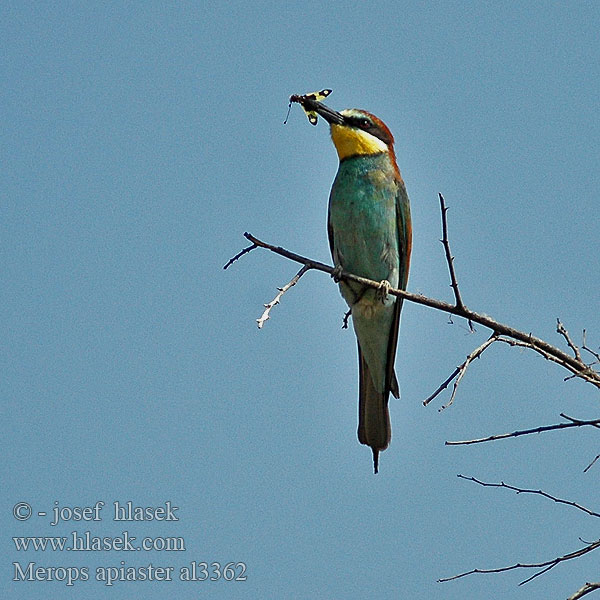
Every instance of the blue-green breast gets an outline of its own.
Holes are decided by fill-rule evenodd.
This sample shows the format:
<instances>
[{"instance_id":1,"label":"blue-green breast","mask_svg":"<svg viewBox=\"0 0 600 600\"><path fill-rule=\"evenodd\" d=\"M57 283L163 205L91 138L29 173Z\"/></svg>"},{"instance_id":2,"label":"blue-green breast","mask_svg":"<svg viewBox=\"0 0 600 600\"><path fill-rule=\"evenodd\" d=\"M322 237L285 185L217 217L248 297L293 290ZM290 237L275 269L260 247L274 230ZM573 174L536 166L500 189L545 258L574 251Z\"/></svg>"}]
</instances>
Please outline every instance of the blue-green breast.
<instances>
[{"instance_id":1,"label":"blue-green breast","mask_svg":"<svg viewBox=\"0 0 600 600\"><path fill-rule=\"evenodd\" d=\"M387 152L375 155L365 155L348 158L341 162L331 192L329 206L329 224L334 262L342 267L346 271L378 281L387 279L393 287L397 287L399 263L398 248L398 228L396 210L396 200L398 192L398 184L393 166Z\"/></svg>"}]
</instances>

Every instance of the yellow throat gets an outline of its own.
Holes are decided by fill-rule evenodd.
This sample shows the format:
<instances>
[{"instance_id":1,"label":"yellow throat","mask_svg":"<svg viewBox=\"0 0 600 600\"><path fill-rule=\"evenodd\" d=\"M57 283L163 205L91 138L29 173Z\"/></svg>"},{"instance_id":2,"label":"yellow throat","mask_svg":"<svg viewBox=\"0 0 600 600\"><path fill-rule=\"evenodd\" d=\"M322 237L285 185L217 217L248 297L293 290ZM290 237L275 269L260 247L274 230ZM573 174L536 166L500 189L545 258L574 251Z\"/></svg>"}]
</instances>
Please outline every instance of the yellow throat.
<instances>
[{"instance_id":1,"label":"yellow throat","mask_svg":"<svg viewBox=\"0 0 600 600\"><path fill-rule=\"evenodd\" d=\"M331 136L339 157L340 161L350 156L376 154L388 151L388 147L383 141L367 132L354 128L343 125L331 124Z\"/></svg>"}]
</instances>

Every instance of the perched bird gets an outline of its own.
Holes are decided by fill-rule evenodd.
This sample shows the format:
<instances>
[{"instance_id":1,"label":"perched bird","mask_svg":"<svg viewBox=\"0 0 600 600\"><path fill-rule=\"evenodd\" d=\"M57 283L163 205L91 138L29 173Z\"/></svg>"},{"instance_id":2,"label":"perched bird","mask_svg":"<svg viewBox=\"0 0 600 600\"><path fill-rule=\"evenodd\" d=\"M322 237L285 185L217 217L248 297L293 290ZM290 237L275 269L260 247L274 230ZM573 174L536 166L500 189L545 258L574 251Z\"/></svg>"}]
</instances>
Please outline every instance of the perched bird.
<instances>
[{"instance_id":1,"label":"perched bird","mask_svg":"<svg viewBox=\"0 0 600 600\"><path fill-rule=\"evenodd\" d=\"M375 474L378 470L379 452L386 449L391 439L391 430L388 407L389 393L399 398L399 388L394 369L402 299L388 294L389 286L406 290L409 268L412 235L409 200L395 157L393 136L385 124L372 114L363 110L349 109L338 112L321 103L313 94L302 96L292 96L291 101L299 102L307 113L317 114L329 122L331 134L340 162L329 198L328 234L332 258L337 269L382 282L379 289L369 288L343 280L339 282L341 294L349 306L358 344L359 378L359 415L358 440L372 448Z\"/></svg>"}]
</instances>

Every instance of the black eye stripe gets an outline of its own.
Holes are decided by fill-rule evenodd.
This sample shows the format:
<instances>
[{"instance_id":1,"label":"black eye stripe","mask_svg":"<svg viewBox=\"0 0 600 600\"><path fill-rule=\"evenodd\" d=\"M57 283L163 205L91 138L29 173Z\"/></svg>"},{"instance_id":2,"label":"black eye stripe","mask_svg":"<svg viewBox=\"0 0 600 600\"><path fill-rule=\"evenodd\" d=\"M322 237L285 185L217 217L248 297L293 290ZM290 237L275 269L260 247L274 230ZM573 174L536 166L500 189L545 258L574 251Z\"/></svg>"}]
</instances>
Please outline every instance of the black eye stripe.
<instances>
[{"instance_id":1,"label":"black eye stripe","mask_svg":"<svg viewBox=\"0 0 600 600\"><path fill-rule=\"evenodd\" d=\"M353 117L347 117L347 121L351 125L359 128L366 129L374 126L367 118L361 117L351 116Z\"/></svg>"},{"instance_id":2,"label":"black eye stripe","mask_svg":"<svg viewBox=\"0 0 600 600\"><path fill-rule=\"evenodd\" d=\"M364 117L356 116L352 116L350 117L346 117L346 122L351 126L361 130L366 131L372 135L383 141L384 143L389 144L391 141L388 136L383 130L373 123L368 119Z\"/></svg>"}]
</instances>

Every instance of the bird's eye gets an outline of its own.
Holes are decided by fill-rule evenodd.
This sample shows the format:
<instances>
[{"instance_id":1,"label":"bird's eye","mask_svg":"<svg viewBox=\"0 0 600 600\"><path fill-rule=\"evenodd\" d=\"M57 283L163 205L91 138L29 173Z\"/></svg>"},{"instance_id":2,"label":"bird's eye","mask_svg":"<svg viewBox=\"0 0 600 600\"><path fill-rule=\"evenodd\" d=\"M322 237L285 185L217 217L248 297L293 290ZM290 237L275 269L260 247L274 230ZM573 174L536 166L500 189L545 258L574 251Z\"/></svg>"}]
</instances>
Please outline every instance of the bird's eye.
<instances>
[{"instance_id":1,"label":"bird's eye","mask_svg":"<svg viewBox=\"0 0 600 600\"><path fill-rule=\"evenodd\" d=\"M359 124L361 128L366 129L370 127L370 121L367 119L361 119Z\"/></svg>"}]
</instances>

